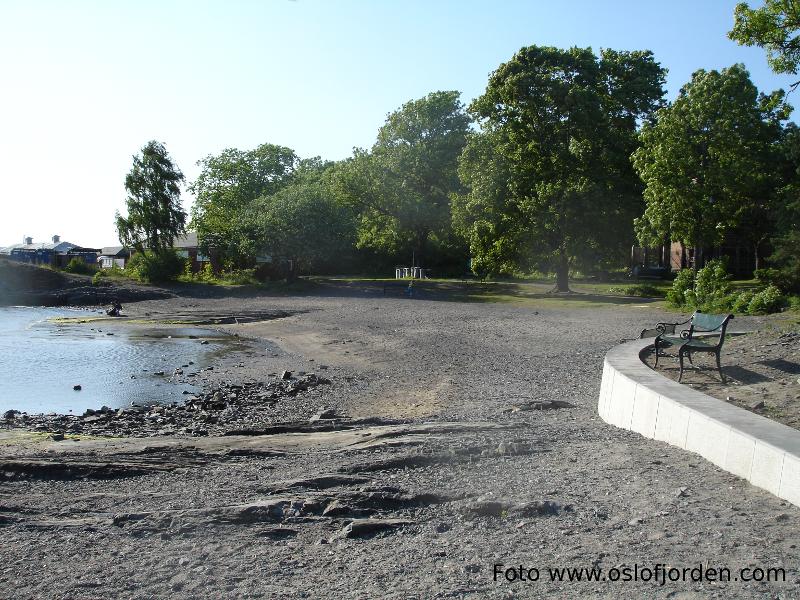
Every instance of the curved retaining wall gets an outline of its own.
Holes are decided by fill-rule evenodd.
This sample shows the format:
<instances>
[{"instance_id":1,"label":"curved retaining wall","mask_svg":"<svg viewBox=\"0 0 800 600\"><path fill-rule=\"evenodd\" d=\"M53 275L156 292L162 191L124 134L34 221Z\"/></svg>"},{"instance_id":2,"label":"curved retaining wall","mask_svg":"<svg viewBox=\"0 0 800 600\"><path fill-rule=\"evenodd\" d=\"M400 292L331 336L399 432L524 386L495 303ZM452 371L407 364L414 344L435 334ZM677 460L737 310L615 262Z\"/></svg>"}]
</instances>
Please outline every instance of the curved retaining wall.
<instances>
[{"instance_id":1,"label":"curved retaining wall","mask_svg":"<svg viewBox=\"0 0 800 600\"><path fill-rule=\"evenodd\" d=\"M642 362L641 355L653 345L652 338L624 343L610 350L605 358L598 409L601 418L609 423L699 454L718 466L800 507L800 431L778 423L702 393L659 375Z\"/></svg>"}]
</instances>

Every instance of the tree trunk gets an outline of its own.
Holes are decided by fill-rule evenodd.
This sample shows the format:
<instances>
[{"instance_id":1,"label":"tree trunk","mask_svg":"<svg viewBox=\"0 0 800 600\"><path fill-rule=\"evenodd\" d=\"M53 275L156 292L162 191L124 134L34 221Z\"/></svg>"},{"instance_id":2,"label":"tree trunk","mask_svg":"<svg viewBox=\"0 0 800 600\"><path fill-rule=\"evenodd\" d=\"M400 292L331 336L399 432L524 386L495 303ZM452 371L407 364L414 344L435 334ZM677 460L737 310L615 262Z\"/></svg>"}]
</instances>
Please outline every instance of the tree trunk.
<instances>
[{"instance_id":1,"label":"tree trunk","mask_svg":"<svg viewBox=\"0 0 800 600\"><path fill-rule=\"evenodd\" d=\"M287 263L286 279L287 283L291 283L295 281L297 277L297 267L298 263L297 260L291 259Z\"/></svg>"},{"instance_id":2,"label":"tree trunk","mask_svg":"<svg viewBox=\"0 0 800 600\"><path fill-rule=\"evenodd\" d=\"M424 261L426 257L427 245L428 235L429 237L428 231L420 231L417 235L416 253L415 259L416 265L411 264L413 268L413 266L424 267Z\"/></svg>"},{"instance_id":3,"label":"tree trunk","mask_svg":"<svg viewBox=\"0 0 800 600\"><path fill-rule=\"evenodd\" d=\"M760 241L755 243L754 252L754 270L757 271L760 269L760 258L759 253Z\"/></svg>"},{"instance_id":4,"label":"tree trunk","mask_svg":"<svg viewBox=\"0 0 800 600\"><path fill-rule=\"evenodd\" d=\"M569 259L565 247L562 246L559 250L559 254L556 266L556 285L553 291L556 293L571 293L569 286Z\"/></svg>"}]
</instances>

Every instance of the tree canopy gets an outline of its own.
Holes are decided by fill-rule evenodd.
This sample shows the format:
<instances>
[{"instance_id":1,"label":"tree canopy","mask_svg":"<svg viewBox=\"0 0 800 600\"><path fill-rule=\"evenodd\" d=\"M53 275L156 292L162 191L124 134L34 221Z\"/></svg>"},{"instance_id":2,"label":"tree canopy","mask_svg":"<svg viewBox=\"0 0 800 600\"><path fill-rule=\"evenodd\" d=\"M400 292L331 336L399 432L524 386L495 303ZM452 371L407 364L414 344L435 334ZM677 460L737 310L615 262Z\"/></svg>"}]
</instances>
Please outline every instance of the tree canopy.
<instances>
[{"instance_id":1,"label":"tree canopy","mask_svg":"<svg viewBox=\"0 0 800 600\"><path fill-rule=\"evenodd\" d=\"M637 232L642 243L661 241L666 234L700 251L705 247L720 243L726 234L742 224L744 232L764 239L776 186L776 153L781 133L781 122L789 113L780 91L767 96L759 94L742 64L720 71L697 70L672 105L659 111L655 122L644 127L641 133L641 147L634 153L634 164L646 186L644 195L647 206L643 216L636 221Z\"/></svg>"},{"instance_id":2,"label":"tree canopy","mask_svg":"<svg viewBox=\"0 0 800 600\"><path fill-rule=\"evenodd\" d=\"M734 26L728 35L730 39L747 46L760 46L766 50L768 63L775 73L797 74L800 63L800 39L797 34L800 29L800 4L794 0L764 0L763 5L754 9L744 2L737 4L734 14Z\"/></svg>"},{"instance_id":3,"label":"tree canopy","mask_svg":"<svg viewBox=\"0 0 800 600\"><path fill-rule=\"evenodd\" d=\"M568 50L533 46L521 49L510 61L500 66L491 76L485 93L471 104L470 111L482 127L480 132L471 135L459 171L470 191L458 197L455 221L469 241L476 272L491 274L534 268L557 272L557 290L567 291L570 265L596 263L611 255L619 257L633 237L631 218L641 210L641 185L628 159L636 144L637 123L648 119L663 100L664 73L649 51L625 52L603 50L598 58L590 49L572 48Z\"/></svg>"},{"instance_id":4,"label":"tree canopy","mask_svg":"<svg viewBox=\"0 0 800 600\"><path fill-rule=\"evenodd\" d=\"M290 263L289 278L293 277L302 270L315 270L346 261L355 240L355 229L354 216L349 207L338 204L330 193L329 179L333 164L312 159L301 162L294 182L271 195L262 196L253 205L250 216L258 254L269 254L275 262Z\"/></svg>"},{"instance_id":5,"label":"tree canopy","mask_svg":"<svg viewBox=\"0 0 800 600\"><path fill-rule=\"evenodd\" d=\"M254 260L252 233L248 227L249 222L245 217L250 207L257 198L275 193L291 182L299 159L291 148L270 144L263 144L252 150L246 151L230 148L215 156L209 156L197 163L203 169L198 177L188 188L197 196L192 212L192 226L196 229L203 248L216 262L227 262L235 266L246 266Z\"/></svg>"},{"instance_id":6,"label":"tree canopy","mask_svg":"<svg viewBox=\"0 0 800 600\"><path fill-rule=\"evenodd\" d=\"M157 254L171 248L174 238L185 232L186 214L180 204L180 185L184 180L183 174L172 161L163 144L156 141L150 141L142 149L140 154L133 156L133 166L125 178L127 216L123 217L118 211L115 218L119 238L122 244L134 248L141 253L148 249Z\"/></svg>"},{"instance_id":7,"label":"tree canopy","mask_svg":"<svg viewBox=\"0 0 800 600\"><path fill-rule=\"evenodd\" d=\"M396 255L406 255L410 260L413 251L418 265L431 257L428 252L430 242L434 242L440 251L449 244L453 244L449 196L460 188L457 170L458 158L465 144L470 121L459 99L461 93L454 91L439 91L405 104L397 111L390 114L378 133L377 140L370 152L358 149L337 171L336 184L339 198L359 211L358 246Z\"/></svg>"}]
</instances>

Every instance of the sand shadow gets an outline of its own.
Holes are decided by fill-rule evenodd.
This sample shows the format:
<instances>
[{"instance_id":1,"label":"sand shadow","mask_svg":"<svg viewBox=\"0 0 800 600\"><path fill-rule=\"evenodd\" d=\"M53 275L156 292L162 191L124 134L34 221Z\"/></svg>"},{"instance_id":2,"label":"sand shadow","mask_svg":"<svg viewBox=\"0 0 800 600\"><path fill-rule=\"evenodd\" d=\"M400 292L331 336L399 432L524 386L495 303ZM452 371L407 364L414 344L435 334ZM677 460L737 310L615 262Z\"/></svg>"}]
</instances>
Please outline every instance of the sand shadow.
<instances>
[{"instance_id":1,"label":"sand shadow","mask_svg":"<svg viewBox=\"0 0 800 600\"><path fill-rule=\"evenodd\" d=\"M722 369L724 374L729 378L745 385L761 383L772 381L772 379L754 371L738 365L734 365L732 366L723 366Z\"/></svg>"},{"instance_id":2,"label":"sand shadow","mask_svg":"<svg viewBox=\"0 0 800 600\"><path fill-rule=\"evenodd\" d=\"M780 359L768 359L766 360L758 361L758 363L788 374L800 374L800 364Z\"/></svg>"}]
</instances>

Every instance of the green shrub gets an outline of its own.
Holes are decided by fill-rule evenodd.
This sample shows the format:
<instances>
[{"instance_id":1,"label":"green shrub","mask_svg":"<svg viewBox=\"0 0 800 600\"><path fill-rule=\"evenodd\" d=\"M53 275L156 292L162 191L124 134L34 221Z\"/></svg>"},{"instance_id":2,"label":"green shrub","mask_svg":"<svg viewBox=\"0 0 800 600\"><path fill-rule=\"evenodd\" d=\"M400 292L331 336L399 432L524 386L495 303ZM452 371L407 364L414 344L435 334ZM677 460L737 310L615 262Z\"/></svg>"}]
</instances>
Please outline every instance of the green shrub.
<instances>
[{"instance_id":1,"label":"green shrub","mask_svg":"<svg viewBox=\"0 0 800 600\"><path fill-rule=\"evenodd\" d=\"M692 269L682 269L675 278L671 289L667 292L666 297L668 303L676 307L683 307L687 305L687 292L692 292L692 288L694 280Z\"/></svg>"},{"instance_id":2,"label":"green shrub","mask_svg":"<svg viewBox=\"0 0 800 600\"><path fill-rule=\"evenodd\" d=\"M259 283L259 282L255 275L255 269L239 269L221 273L218 279L221 284L226 285L254 285Z\"/></svg>"},{"instance_id":3,"label":"green shrub","mask_svg":"<svg viewBox=\"0 0 800 600\"><path fill-rule=\"evenodd\" d=\"M786 300L779 289L775 285L770 285L753 296L748 306L747 310L748 314L767 314L777 312L786 304Z\"/></svg>"},{"instance_id":4,"label":"green shrub","mask_svg":"<svg viewBox=\"0 0 800 600\"><path fill-rule=\"evenodd\" d=\"M697 272L694 289L694 307L705 312L713 312L719 310L727 310L730 306L731 300L730 276L727 271L725 263L719 260L713 260Z\"/></svg>"},{"instance_id":5,"label":"green shrub","mask_svg":"<svg viewBox=\"0 0 800 600\"><path fill-rule=\"evenodd\" d=\"M164 282L176 279L184 270L185 264L185 259L181 258L172 250L156 253L148 250L144 254L138 253L131 258L126 268L127 274L141 281L151 283Z\"/></svg>"},{"instance_id":6,"label":"green shrub","mask_svg":"<svg viewBox=\"0 0 800 600\"><path fill-rule=\"evenodd\" d=\"M745 290L736 295L733 296L733 300L731 304L731 310L736 313L745 314L748 312L749 305L756 293L752 290Z\"/></svg>"},{"instance_id":7,"label":"green shrub","mask_svg":"<svg viewBox=\"0 0 800 600\"><path fill-rule=\"evenodd\" d=\"M89 275L94 273L94 269L87 264L83 258L79 257L73 257L69 262L63 270L69 273Z\"/></svg>"},{"instance_id":8,"label":"green shrub","mask_svg":"<svg viewBox=\"0 0 800 600\"><path fill-rule=\"evenodd\" d=\"M632 297L643 297L647 298L658 297L664 297L664 291L660 288L651 284L632 284L634 285L612 287L608 289L608 293L618 295L622 295Z\"/></svg>"}]
</instances>

